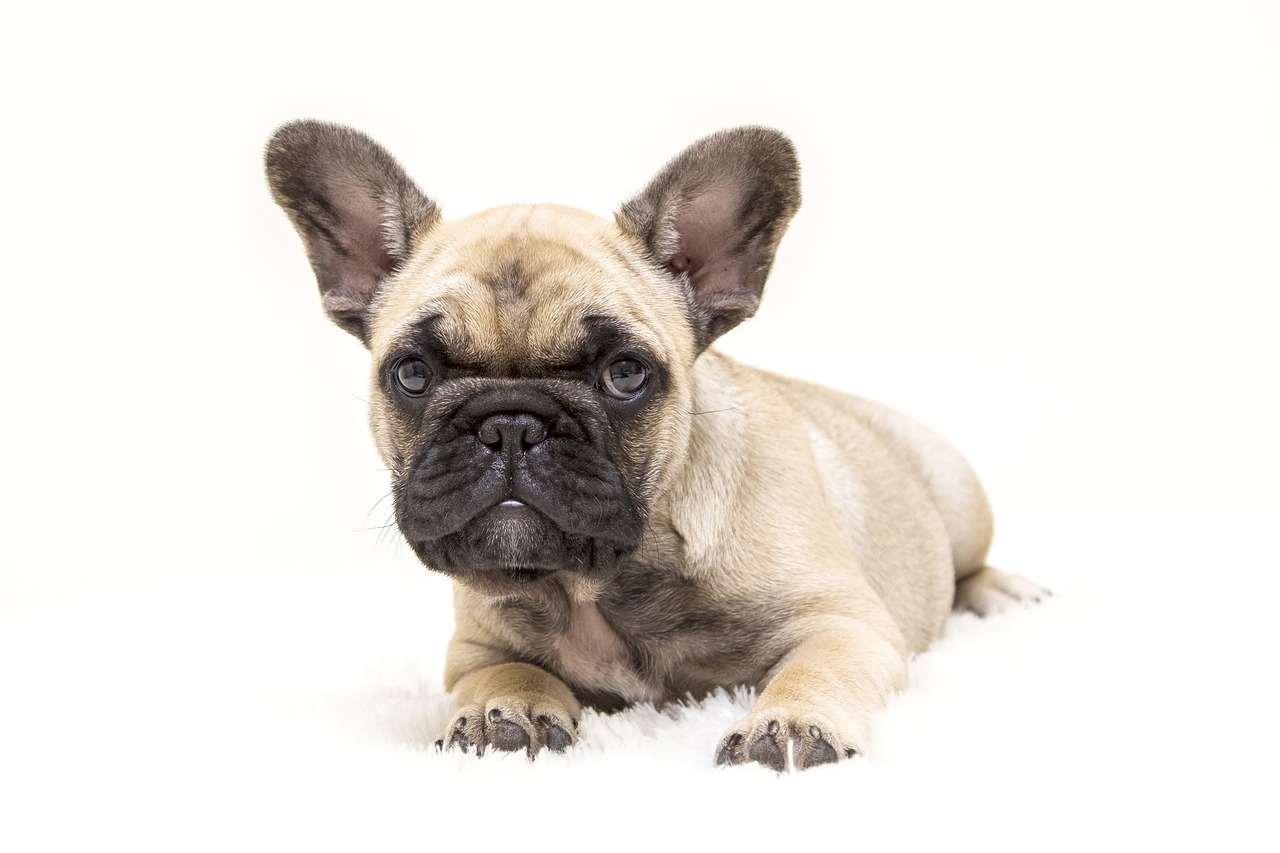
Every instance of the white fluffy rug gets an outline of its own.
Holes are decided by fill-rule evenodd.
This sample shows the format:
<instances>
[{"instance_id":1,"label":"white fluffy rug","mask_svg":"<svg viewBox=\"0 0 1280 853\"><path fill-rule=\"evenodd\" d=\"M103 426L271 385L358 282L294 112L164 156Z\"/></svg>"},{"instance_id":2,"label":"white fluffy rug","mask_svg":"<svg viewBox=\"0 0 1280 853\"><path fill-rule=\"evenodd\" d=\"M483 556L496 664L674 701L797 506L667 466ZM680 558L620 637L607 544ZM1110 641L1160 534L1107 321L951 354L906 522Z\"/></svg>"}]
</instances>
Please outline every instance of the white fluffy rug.
<instances>
[{"instance_id":1,"label":"white fluffy rug","mask_svg":"<svg viewBox=\"0 0 1280 853\"><path fill-rule=\"evenodd\" d=\"M432 747L451 710L439 682L443 646L451 628L446 585L423 572L376 570L329 580L260 576L140 590L0 620L0 850L252 850L625 849L761 848L916 849L929 842L979 849L1096 847L1149 849L1159 843L1190 849L1275 849L1276 834L1265 816L1275 801L1274 603L1280 590L1273 540L1280 514L1217 520L1167 518L1130 522L1058 519L1023 526L1001 562L1057 588L1051 601L989 619L953 617L945 637L913 663L912 687L879 716L868 757L786 778L755 767L714 769L711 752L722 731L747 710L750 695L719 695L689 706L584 716L578 747L530 762L518 755L438 754Z\"/></svg>"}]
</instances>

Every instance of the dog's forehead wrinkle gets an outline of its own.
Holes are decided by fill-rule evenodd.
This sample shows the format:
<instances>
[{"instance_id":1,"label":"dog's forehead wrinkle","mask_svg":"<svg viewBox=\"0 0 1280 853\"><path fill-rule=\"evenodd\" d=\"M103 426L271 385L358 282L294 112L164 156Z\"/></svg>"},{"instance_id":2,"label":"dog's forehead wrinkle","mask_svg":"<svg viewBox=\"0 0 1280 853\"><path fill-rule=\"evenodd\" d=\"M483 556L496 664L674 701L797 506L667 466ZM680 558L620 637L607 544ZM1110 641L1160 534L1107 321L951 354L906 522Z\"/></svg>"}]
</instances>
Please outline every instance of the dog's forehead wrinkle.
<instances>
[{"instance_id":1,"label":"dog's forehead wrinkle","mask_svg":"<svg viewBox=\"0 0 1280 853\"><path fill-rule=\"evenodd\" d=\"M653 354L661 351L663 342L643 325L613 313L622 309L600 300L576 302L559 300L506 302L499 296L488 305L480 306L455 299L436 304L418 323L432 331L421 338L439 344L452 359L505 375L522 375L544 371L585 369L602 356L625 351ZM488 323L477 322L482 316Z\"/></svg>"}]
</instances>

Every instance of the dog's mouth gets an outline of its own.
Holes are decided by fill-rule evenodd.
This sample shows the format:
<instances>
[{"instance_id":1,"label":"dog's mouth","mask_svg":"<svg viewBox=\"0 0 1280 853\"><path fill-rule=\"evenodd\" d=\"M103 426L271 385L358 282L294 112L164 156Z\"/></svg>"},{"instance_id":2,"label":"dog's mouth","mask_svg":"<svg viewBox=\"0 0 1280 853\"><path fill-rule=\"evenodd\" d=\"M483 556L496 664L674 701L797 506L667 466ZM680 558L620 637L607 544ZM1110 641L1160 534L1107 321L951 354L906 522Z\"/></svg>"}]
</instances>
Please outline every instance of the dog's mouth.
<instances>
[{"instance_id":1,"label":"dog's mouth","mask_svg":"<svg viewBox=\"0 0 1280 853\"><path fill-rule=\"evenodd\" d=\"M479 590L495 594L511 594L544 581L562 571L601 578L610 574L622 559L634 549L633 545L595 536L567 532L552 520L542 508L511 497L505 497L494 505L480 511L458 532L435 538L406 537L425 565L450 575Z\"/></svg>"},{"instance_id":2,"label":"dog's mouth","mask_svg":"<svg viewBox=\"0 0 1280 853\"><path fill-rule=\"evenodd\" d=\"M558 569L547 569L528 567L499 568L498 573L505 579L522 585L535 582L550 576L555 573Z\"/></svg>"}]
</instances>

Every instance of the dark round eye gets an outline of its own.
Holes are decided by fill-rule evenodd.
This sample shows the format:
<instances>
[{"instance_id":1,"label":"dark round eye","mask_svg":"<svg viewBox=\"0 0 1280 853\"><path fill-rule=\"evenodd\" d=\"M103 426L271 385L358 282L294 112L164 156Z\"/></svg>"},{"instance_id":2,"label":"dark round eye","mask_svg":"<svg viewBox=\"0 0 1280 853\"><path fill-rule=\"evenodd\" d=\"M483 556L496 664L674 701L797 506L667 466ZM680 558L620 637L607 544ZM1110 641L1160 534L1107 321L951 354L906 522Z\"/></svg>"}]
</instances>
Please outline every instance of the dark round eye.
<instances>
[{"instance_id":1,"label":"dark round eye","mask_svg":"<svg viewBox=\"0 0 1280 853\"><path fill-rule=\"evenodd\" d=\"M613 361L605 369L602 376L602 383L605 391L615 398L626 399L636 395L645 385L648 378L648 369L645 364L638 360L629 358L624 358Z\"/></svg>"},{"instance_id":2,"label":"dark round eye","mask_svg":"<svg viewBox=\"0 0 1280 853\"><path fill-rule=\"evenodd\" d=\"M400 389L408 396L422 396L431 384L432 372L429 366L422 359L410 356L401 359L396 365L394 373L396 381Z\"/></svg>"}]
</instances>

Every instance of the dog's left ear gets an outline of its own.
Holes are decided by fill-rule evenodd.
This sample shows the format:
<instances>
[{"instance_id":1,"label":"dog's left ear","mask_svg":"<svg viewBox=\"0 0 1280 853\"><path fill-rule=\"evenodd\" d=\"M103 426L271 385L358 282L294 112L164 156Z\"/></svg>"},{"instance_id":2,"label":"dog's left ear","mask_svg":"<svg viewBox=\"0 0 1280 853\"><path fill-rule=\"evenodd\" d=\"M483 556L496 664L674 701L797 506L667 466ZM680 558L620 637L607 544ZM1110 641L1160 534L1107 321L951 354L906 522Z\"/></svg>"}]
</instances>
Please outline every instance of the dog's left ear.
<instances>
[{"instance_id":1,"label":"dog's left ear","mask_svg":"<svg viewBox=\"0 0 1280 853\"><path fill-rule=\"evenodd\" d=\"M266 174L273 197L288 215L303 240L320 289L325 312L338 325L369 345L369 307L384 280L404 262L412 248L414 239L438 218L437 206L423 194L389 153L365 134L340 125L308 120L289 123L279 128L268 143L265 156Z\"/></svg>"},{"instance_id":2,"label":"dog's left ear","mask_svg":"<svg viewBox=\"0 0 1280 853\"><path fill-rule=\"evenodd\" d=\"M774 129L759 127L744 127L716 133L696 142L670 161L638 196L625 204L617 215L618 226L641 241L654 261L676 276L687 276L691 319L699 352L722 334L755 313L781 236L800 204L799 165L790 139Z\"/></svg>"}]
</instances>

